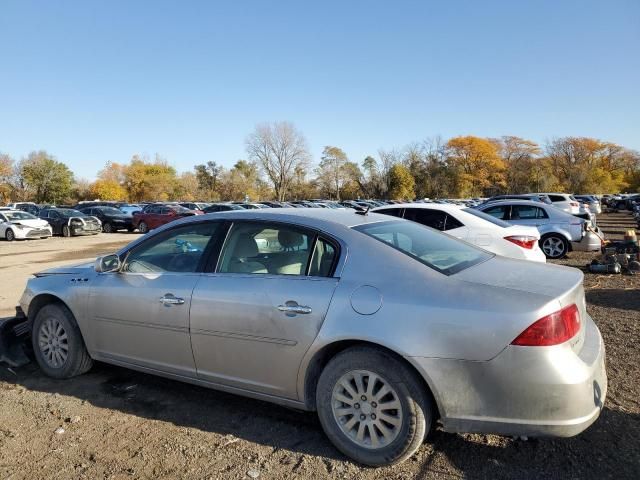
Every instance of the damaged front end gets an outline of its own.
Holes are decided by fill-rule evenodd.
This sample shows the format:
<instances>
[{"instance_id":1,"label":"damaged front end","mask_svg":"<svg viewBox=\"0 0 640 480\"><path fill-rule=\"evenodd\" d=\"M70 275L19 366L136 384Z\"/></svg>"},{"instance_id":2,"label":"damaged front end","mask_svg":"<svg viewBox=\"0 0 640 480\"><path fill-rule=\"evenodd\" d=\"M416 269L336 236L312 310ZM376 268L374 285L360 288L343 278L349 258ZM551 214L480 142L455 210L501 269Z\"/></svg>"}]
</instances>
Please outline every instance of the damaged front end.
<instances>
[{"instance_id":1,"label":"damaged front end","mask_svg":"<svg viewBox=\"0 0 640 480\"><path fill-rule=\"evenodd\" d=\"M28 341L30 337L31 327L30 322L20 307L16 307L16 316L3 319L0 319L0 363L4 363L12 367L19 367L28 364L30 360L26 352L26 348L28 348Z\"/></svg>"}]
</instances>

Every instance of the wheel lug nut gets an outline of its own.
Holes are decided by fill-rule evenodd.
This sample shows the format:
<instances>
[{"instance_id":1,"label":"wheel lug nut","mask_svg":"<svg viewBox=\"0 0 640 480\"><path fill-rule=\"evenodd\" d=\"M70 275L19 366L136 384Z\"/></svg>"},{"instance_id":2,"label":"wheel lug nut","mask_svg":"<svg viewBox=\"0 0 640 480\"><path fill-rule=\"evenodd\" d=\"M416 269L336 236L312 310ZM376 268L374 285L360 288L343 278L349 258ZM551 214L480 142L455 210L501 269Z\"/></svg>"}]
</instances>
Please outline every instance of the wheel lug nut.
<instances>
[{"instance_id":1,"label":"wheel lug nut","mask_svg":"<svg viewBox=\"0 0 640 480\"><path fill-rule=\"evenodd\" d=\"M361 414L360 417L361 420L365 420L366 418L367 417L363 414Z\"/></svg>"},{"instance_id":2,"label":"wheel lug nut","mask_svg":"<svg viewBox=\"0 0 640 480\"><path fill-rule=\"evenodd\" d=\"M377 403L376 402L372 402L371 405L374 409L375 408L377 407Z\"/></svg>"},{"instance_id":3,"label":"wheel lug nut","mask_svg":"<svg viewBox=\"0 0 640 480\"><path fill-rule=\"evenodd\" d=\"M366 396L364 395L362 395L361 398L362 401L366 401Z\"/></svg>"},{"instance_id":4,"label":"wheel lug nut","mask_svg":"<svg viewBox=\"0 0 640 480\"><path fill-rule=\"evenodd\" d=\"M371 419L374 420L376 419L376 415L375 414L371 414Z\"/></svg>"},{"instance_id":5,"label":"wheel lug nut","mask_svg":"<svg viewBox=\"0 0 640 480\"><path fill-rule=\"evenodd\" d=\"M359 403L355 403L354 406L355 409L359 409L360 408L360 404Z\"/></svg>"}]
</instances>

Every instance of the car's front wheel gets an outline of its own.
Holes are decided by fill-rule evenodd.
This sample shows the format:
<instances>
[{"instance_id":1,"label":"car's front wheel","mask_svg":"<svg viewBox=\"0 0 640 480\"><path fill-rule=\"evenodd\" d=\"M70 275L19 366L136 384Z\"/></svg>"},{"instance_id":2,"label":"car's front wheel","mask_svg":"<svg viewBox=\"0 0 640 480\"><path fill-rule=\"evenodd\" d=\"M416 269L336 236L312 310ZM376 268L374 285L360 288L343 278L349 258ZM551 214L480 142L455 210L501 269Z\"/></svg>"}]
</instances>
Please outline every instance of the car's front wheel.
<instances>
[{"instance_id":1,"label":"car's front wheel","mask_svg":"<svg viewBox=\"0 0 640 480\"><path fill-rule=\"evenodd\" d=\"M108 223L104 223L102 228L104 233L113 233L113 228L111 224L107 222Z\"/></svg>"},{"instance_id":2,"label":"car's front wheel","mask_svg":"<svg viewBox=\"0 0 640 480\"><path fill-rule=\"evenodd\" d=\"M8 228L5 233L5 239L10 242L14 241L15 239L15 234L12 229Z\"/></svg>"},{"instance_id":3,"label":"car's front wheel","mask_svg":"<svg viewBox=\"0 0 640 480\"><path fill-rule=\"evenodd\" d=\"M46 305L40 309L34 320L32 335L32 344L35 357L40 367L46 375L54 378L63 379L70 378L86 372L91 368L93 361L87 351L79 328L72 313L63 305L54 303Z\"/></svg>"},{"instance_id":4,"label":"car's front wheel","mask_svg":"<svg viewBox=\"0 0 640 480\"><path fill-rule=\"evenodd\" d=\"M71 231L69 226L68 225L64 225L62 228L62 236L65 237L70 237L71 235Z\"/></svg>"},{"instance_id":5,"label":"car's front wheel","mask_svg":"<svg viewBox=\"0 0 640 480\"><path fill-rule=\"evenodd\" d=\"M567 254L569 247L568 241L560 234L550 234L542 236L540 240L540 247L548 258L555 259L562 258Z\"/></svg>"},{"instance_id":6,"label":"car's front wheel","mask_svg":"<svg viewBox=\"0 0 640 480\"><path fill-rule=\"evenodd\" d=\"M373 466L389 465L405 461L419 448L433 423L433 407L424 385L413 371L401 361L385 351L369 347L354 347L340 353L329 362L323 371L318 382L316 397L319 419L327 436L341 452L360 463Z\"/></svg>"}]
</instances>

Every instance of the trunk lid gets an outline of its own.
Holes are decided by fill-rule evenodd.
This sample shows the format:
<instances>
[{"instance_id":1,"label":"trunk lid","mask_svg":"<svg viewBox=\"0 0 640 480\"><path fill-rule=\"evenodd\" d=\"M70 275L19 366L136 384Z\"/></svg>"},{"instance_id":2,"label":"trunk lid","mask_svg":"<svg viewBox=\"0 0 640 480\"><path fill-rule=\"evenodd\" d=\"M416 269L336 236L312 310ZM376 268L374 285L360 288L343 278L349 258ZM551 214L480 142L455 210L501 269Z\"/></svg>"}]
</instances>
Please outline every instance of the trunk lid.
<instances>
[{"instance_id":1,"label":"trunk lid","mask_svg":"<svg viewBox=\"0 0 640 480\"><path fill-rule=\"evenodd\" d=\"M531 323L546 315L575 303L580 313L581 322L580 333L568 341L576 353L581 350L584 340L585 325L587 314L583 283L584 273L575 268L551 264L532 262L496 256L488 261L469 268L455 275L458 280L476 284L507 289L537 295L546 298L546 302L555 301L557 307L535 319ZM522 332L528 325L522 326Z\"/></svg>"}]
</instances>

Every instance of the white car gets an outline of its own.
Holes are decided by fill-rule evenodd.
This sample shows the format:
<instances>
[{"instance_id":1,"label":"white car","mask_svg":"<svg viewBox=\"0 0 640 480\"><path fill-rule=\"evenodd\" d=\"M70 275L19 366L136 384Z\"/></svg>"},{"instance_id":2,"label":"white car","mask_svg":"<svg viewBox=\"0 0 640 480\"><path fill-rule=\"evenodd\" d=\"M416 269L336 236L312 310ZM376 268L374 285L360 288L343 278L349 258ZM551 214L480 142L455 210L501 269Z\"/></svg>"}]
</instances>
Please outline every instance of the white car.
<instances>
[{"instance_id":1,"label":"white car","mask_svg":"<svg viewBox=\"0 0 640 480\"><path fill-rule=\"evenodd\" d=\"M571 194L559 193L542 193L548 196L551 201L553 206L563 211L572 215L576 215L580 214L589 213L589 209L586 207L581 207L581 203Z\"/></svg>"},{"instance_id":2,"label":"white car","mask_svg":"<svg viewBox=\"0 0 640 480\"><path fill-rule=\"evenodd\" d=\"M0 238L4 238L8 241L12 241L16 239L21 239L44 238L52 236L52 229L48 222L26 212L18 210L2 210L0 213Z\"/></svg>"},{"instance_id":3,"label":"white car","mask_svg":"<svg viewBox=\"0 0 640 480\"><path fill-rule=\"evenodd\" d=\"M535 227L515 225L497 219L478 210L456 205L446 204L404 203L375 208L372 212L392 215L417 222L478 246L484 249L502 256L533 261L545 262L546 258L539 246L540 234Z\"/></svg>"}]
</instances>

